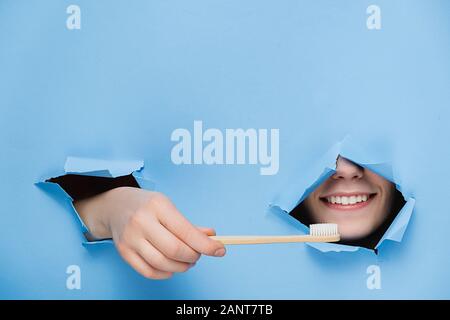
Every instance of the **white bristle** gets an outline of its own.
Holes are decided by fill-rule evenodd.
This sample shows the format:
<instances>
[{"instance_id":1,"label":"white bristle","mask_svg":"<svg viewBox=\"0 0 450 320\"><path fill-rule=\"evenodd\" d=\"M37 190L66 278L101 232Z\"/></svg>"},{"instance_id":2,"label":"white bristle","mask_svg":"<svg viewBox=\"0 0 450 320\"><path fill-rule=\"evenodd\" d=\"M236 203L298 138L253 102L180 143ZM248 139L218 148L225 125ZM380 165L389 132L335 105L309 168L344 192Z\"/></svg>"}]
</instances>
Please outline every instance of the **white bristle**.
<instances>
[{"instance_id":1,"label":"white bristle","mask_svg":"<svg viewBox=\"0 0 450 320\"><path fill-rule=\"evenodd\" d=\"M318 224L311 224L310 227L310 235L313 236L333 236L338 235L338 228L337 224L327 223L322 223Z\"/></svg>"}]
</instances>

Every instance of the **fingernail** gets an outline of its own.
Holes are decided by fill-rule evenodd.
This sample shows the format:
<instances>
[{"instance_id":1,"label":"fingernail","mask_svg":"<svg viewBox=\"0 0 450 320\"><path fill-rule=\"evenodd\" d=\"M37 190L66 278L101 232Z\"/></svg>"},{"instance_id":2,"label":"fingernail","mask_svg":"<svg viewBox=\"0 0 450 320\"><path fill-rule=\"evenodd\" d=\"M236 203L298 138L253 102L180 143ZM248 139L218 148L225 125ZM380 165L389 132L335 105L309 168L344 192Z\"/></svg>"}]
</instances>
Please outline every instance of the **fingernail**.
<instances>
[{"instance_id":1,"label":"fingernail","mask_svg":"<svg viewBox=\"0 0 450 320\"><path fill-rule=\"evenodd\" d=\"M214 254L214 256L219 257L221 257L225 255L225 249L223 248L219 248L221 249L217 249Z\"/></svg>"}]
</instances>

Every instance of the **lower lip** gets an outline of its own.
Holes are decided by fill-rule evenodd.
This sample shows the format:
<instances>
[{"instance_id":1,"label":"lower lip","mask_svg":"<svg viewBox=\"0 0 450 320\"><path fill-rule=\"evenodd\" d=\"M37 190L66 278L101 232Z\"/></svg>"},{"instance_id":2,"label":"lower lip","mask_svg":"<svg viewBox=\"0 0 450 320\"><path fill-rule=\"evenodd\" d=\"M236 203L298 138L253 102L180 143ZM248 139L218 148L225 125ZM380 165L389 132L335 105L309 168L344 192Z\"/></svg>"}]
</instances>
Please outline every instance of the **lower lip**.
<instances>
[{"instance_id":1,"label":"lower lip","mask_svg":"<svg viewBox=\"0 0 450 320\"><path fill-rule=\"evenodd\" d=\"M326 206L332 209L345 211L356 210L363 208L369 205L370 203L376 195L371 195L366 201L353 204L344 205L335 203L335 204L329 202L325 200L321 200Z\"/></svg>"}]
</instances>

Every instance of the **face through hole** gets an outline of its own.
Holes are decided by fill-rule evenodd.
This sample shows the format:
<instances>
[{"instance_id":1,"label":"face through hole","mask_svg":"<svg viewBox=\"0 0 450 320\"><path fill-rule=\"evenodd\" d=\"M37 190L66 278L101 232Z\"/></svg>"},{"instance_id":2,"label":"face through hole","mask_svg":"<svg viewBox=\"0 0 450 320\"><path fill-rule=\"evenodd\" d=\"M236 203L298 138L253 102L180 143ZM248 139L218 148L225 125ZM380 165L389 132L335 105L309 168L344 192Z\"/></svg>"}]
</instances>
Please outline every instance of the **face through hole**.
<instances>
[{"instance_id":1,"label":"face through hole","mask_svg":"<svg viewBox=\"0 0 450 320\"><path fill-rule=\"evenodd\" d=\"M342 239L340 243L365 247L373 249L381 238L405 202L402 196L393 183L369 170L362 167L342 157L338 157L336 165L336 172L311 193L299 206L297 206L290 214L306 225L314 223L333 223L337 224Z\"/></svg>"}]
</instances>

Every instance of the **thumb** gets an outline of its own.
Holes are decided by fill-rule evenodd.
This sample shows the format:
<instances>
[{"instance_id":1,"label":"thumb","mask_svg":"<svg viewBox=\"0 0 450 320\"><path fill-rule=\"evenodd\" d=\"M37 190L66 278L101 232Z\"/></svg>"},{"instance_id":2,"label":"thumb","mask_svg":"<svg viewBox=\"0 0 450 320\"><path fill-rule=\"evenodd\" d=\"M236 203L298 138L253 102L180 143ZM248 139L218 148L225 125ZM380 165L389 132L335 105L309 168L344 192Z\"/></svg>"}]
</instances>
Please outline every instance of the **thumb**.
<instances>
[{"instance_id":1,"label":"thumb","mask_svg":"<svg viewBox=\"0 0 450 320\"><path fill-rule=\"evenodd\" d=\"M225 255L226 251L224 245L220 242L216 240L210 238L209 236L215 235L215 231L210 228L203 228L193 227L185 238L184 241L192 248L198 252L206 255L211 256L221 257Z\"/></svg>"}]
</instances>

